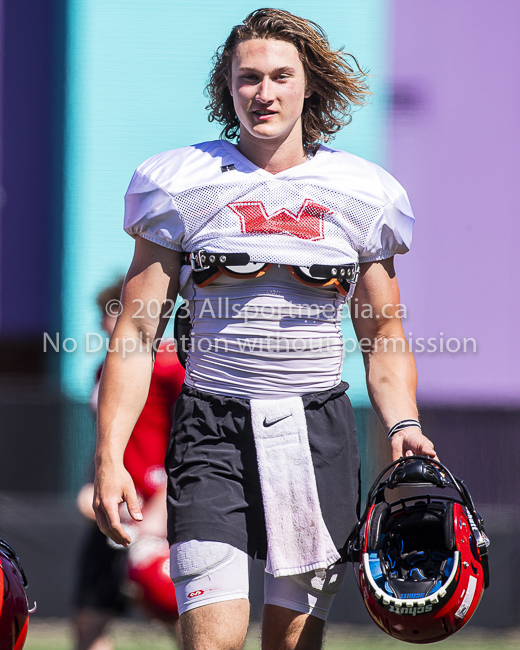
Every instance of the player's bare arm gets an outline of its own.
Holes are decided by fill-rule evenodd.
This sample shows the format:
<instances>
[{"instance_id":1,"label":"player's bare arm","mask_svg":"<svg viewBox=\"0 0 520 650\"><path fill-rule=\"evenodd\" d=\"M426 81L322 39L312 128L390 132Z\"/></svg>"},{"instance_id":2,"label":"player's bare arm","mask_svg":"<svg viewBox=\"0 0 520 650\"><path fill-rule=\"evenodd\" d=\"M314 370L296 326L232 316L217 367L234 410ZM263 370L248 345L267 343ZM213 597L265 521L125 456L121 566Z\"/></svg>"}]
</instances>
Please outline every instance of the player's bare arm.
<instances>
[{"instance_id":1,"label":"player's bare arm","mask_svg":"<svg viewBox=\"0 0 520 650\"><path fill-rule=\"evenodd\" d=\"M399 288L392 257L381 261L360 264L360 275L355 295L359 305L370 305L371 309L353 310L353 322L363 355L370 399L386 431L398 422L407 419L419 419L416 403L416 389L417 379L415 361L404 334L399 314L400 302ZM433 445L429 439L425 437L417 427L409 427L392 436L391 440L393 461L405 455L418 454L436 457Z\"/></svg>"},{"instance_id":2,"label":"player's bare arm","mask_svg":"<svg viewBox=\"0 0 520 650\"><path fill-rule=\"evenodd\" d=\"M122 297L122 310L110 341L110 346L104 366L99 395L94 508L99 528L115 542L127 546L131 540L121 524L119 514L119 505L125 501L133 520L140 521L142 517L132 479L123 464L123 456L126 445L147 398L153 364L154 352L167 324L164 314L171 310L177 295L180 257L178 253L137 236L134 257L125 282ZM163 305L162 313L158 313L157 305Z\"/></svg>"}]
</instances>

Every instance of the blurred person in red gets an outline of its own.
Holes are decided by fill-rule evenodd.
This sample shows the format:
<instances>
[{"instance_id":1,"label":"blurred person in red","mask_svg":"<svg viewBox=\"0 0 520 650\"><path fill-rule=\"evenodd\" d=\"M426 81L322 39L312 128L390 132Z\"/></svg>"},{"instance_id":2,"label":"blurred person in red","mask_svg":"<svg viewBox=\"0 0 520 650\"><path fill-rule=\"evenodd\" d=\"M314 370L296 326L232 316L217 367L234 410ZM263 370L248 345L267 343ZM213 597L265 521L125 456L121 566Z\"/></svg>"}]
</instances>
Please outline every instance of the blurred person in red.
<instances>
[{"instance_id":1,"label":"blurred person in red","mask_svg":"<svg viewBox=\"0 0 520 650\"><path fill-rule=\"evenodd\" d=\"M133 542L129 550L115 544L101 533L95 522L95 516L92 508L93 484L89 483L82 487L77 499L78 508L83 515L92 522L82 549L74 604L75 610L73 621L76 638L75 650L111 650L114 646L108 634L108 626L113 619L126 613L131 600L136 603L151 617L161 619L174 634L178 617L173 587L166 564L169 553L166 538L166 474L164 468L164 460L172 423L173 408L184 380L184 370L178 360L172 340L162 342L156 357L148 397L144 408L134 428L124 455L124 464L133 478L144 515L143 521L137 524L122 510L121 516ZM116 323L123 278L99 292L97 303L102 315L101 322L102 328L110 337ZM90 403L93 410L97 410L98 391L103 365L98 369Z\"/></svg>"}]
</instances>

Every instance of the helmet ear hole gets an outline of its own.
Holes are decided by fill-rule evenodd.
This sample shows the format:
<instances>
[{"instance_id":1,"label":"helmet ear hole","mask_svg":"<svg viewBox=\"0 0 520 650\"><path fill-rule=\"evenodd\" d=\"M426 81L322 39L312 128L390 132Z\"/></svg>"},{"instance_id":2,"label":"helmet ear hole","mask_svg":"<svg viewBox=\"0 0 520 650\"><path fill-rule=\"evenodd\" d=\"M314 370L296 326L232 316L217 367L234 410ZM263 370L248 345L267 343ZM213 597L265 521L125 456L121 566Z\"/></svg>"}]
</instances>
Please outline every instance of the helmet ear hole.
<instances>
[{"instance_id":1,"label":"helmet ear hole","mask_svg":"<svg viewBox=\"0 0 520 650\"><path fill-rule=\"evenodd\" d=\"M456 543L454 525L454 503L449 501L446 504L446 508L444 516L444 540L447 551L452 551L456 550Z\"/></svg>"},{"instance_id":2,"label":"helmet ear hole","mask_svg":"<svg viewBox=\"0 0 520 650\"><path fill-rule=\"evenodd\" d=\"M375 551L379 549L382 534L390 512L390 505L385 502L381 502L374 507L370 521L370 525L368 533L368 548Z\"/></svg>"}]
</instances>

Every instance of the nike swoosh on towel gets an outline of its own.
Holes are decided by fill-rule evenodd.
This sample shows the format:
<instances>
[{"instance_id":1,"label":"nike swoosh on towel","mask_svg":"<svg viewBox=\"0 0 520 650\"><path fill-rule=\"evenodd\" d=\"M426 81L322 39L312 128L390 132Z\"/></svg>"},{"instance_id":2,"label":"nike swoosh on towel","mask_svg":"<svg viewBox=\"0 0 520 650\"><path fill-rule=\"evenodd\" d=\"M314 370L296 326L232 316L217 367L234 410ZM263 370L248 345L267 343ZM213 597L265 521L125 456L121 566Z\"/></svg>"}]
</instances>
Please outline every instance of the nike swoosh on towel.
<instances>
[{"instance_id":1,"label":"nike swoosh on towel","mask_svg":"<svg viewBox=\"0 0 520 650\"><path fill-rule=\"evenodd\" d=\"M267 418L264 418L263 426L265 427L269 427L289 417L293 414L289 414L269 421L268 422Z\"/></svg>"}]
</instances>

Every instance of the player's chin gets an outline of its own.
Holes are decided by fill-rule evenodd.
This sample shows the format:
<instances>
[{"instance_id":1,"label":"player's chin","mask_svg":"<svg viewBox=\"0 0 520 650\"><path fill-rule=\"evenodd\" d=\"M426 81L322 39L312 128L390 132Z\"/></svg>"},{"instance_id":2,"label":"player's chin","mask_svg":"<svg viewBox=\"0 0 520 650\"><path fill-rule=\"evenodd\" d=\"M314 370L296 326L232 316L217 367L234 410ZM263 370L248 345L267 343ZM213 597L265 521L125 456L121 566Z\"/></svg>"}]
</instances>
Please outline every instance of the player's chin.
<instances>
[{"instance_id":1,"label":"player's chin","mask_svg":"<svg viewBox=\"0 0 520 650\"><path fill-rule=\"evenodd\" d=\"M252 129L252 133L257 137L263 139L273 139L280 135L279 130L274 127L273 125L261 123L259 124L255 124Z\"/></svg>"}]
</instances>

